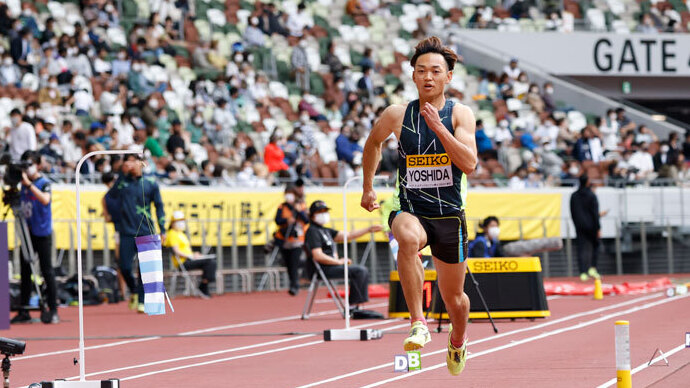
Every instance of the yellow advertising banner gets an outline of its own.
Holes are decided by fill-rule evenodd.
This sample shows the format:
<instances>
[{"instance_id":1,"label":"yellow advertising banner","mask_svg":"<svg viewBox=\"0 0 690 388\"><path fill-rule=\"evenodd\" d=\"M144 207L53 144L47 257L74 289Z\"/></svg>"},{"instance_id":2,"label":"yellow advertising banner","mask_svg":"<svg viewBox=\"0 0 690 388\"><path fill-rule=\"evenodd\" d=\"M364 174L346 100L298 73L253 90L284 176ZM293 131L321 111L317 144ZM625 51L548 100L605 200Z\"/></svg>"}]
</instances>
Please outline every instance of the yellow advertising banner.
<instances>
[{"instance_id":1,"label":"yellow advertising banner","mask_svg":"<svg viewBox=\"0 0 690 388\"><path fill-rule=\"evenodd\" d=\"M161 191L167 216L176 210L182 210L186 215L192 244L199 247L204 242L211 247L217 245L219 231L223 246L242 245L264 245L275 229L274 216L283 198L282 192L274 190L265 192L243 191L219 191L191 188L165 188ZM467 218L469 239L473 239L477 229L478 220L489 215L496 215L501 221L501 240L515 240L519 238L521 228L523 238L559 237L560 233L561 195L557 193L533 194L481 192L470 192L468 196ZM109 248L114 246L114 231L112 225L103 222L102 201L105 190L90 188L82 192L81 199L83 250L90 242L92 249L99 250L104 248L104 238L107 232ZM59 250L76 246L76 200L74 191L55 186L53 193L53 211L55 244ZM361 192L353 191L347 193L347 208L350 230L366 227L383 222L379 211L369 213L359 206ZM343 205L343 192L333 191L307 192L307 204L318 199L325 201L331 208L332 227L342 231ZM378 192L378 199L383 200L392 195L392 190ZM382 233L376 233L376 241L387 241L387 237ZM14 237L14 223L10 222L8 233ZM14 247L15 238L10 237L10 249ZM364 235L360 241L368 241L369 237Z\"/></svg>"}]
</instances>

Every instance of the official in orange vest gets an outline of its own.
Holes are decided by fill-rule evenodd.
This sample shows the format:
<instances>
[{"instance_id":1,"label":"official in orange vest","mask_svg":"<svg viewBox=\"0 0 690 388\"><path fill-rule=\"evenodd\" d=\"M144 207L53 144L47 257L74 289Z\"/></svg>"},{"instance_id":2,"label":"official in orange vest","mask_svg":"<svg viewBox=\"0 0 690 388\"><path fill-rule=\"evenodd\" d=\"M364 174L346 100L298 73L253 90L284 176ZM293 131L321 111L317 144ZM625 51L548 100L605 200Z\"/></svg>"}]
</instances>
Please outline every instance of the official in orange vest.
<instances>
[{"instance_id":1,"label":"official in orange vest","mask_svg":"<svg viewBox=\"0 0 690 388\"><path fill-rule=\"evenodd\" d=\"M301 264L302 247L304 243L304 238L306 227L309 222L309 218L306 211L306 205L302 200L298 199L298 193L294 185L288 185L285 190L285 200L278 208L275 218L278 230L275 234L276 243L280 249L280 253L287 268L290 283L289 294L294 296L298 294L299 290L299 271Z\"/></svg>"}]
</instances>

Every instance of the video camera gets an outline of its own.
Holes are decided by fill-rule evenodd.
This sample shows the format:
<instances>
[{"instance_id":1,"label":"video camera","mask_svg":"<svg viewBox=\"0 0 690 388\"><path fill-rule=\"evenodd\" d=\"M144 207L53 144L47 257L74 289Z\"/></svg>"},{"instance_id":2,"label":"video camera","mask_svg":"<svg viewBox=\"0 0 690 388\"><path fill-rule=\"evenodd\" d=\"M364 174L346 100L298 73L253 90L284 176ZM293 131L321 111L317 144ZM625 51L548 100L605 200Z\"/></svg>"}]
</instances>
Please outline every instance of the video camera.
<instances>
[{"instance_id":1,"label":"video camera","mask_svg":"<svg viewBox=\"0 0 690 388\"><path fill-rule=\"evenodd\" d=\"M0 337L0 353L4 355L10 356L19 355L23 354L26 346L25 342L8 338Z\"/></svg>"},{"instance_id":2,"label":"video camera","mask_svg":"<svg viewBox=\"0 0 690 388\"><path fill-rule=\"evenodd\" d=\"M30 161L13 162L9 153L5 153L0 158L0 165L6 166L5 172L2 178L3 184L3 197L2 199L5 205L10 206L19 206L20 198L19 192L22 179L22 173L31 165Z\"/></svg>"}]
</instances>

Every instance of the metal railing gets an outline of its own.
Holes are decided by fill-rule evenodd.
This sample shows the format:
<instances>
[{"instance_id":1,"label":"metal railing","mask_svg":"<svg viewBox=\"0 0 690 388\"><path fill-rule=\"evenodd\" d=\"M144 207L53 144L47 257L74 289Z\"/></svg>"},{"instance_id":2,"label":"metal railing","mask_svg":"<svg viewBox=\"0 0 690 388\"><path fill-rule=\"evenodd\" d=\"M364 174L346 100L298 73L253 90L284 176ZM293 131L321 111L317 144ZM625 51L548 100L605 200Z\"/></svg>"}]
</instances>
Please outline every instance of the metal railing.
<instances>
[{"instance_id":1,"label":"metal railing","mask_svg":"<svg viewBox=\"0 0 690 388\"><path fill-rule=\"evenodd\" d=\"M648 219L633 220L607 216L602 218L602 227L613 227L615 232L604 237L600 257L600 268L602 272L611 274L640 273L644 274L690 272L690 242L686 241L687 232L669 217L652 224ZM265 253L264 248L271 238L275 225L272 219L237 218L233 219L204 219L188 220L189 234L200 240L200 248L204 253L212 251L216 254L219 274L226 268L231 277L228 287L221 285L221 290L240 291L239 273L232 274L233 270L249 269L268 266L270 253ZM510 240L519 240L526 236L526 223L532 228L536 221L541 227L540 236L530 233L534 237L550 237L548 223L560 222L560 231L558 235L564 242L562 251L540 253L544 276L572 276L576 274L576 233L569 217L502 217L500 221L502 226L511 225L517 227L518 233ZM372 282L387 282L389 270L394 269L393 257L387 242L371 233L357 241L348 241L351 256L365 262L370 271ZM89 272L97 265L115 266L115 248L110 244L111 232L103 219L94 218L83 220L85 232L90 237L100 235L104 247L96 249L93 238L86 238L84 270ZM76 220L54 220L55 225L67 224L69 245L58 249L56 239L53 239L52 258L69 276L77 272L76 249ZM357 226L379 224L378 219L348 219L349 229L353 229ZM479 229L480 218L467 218L469 236L474 236ZM20 254L18 249L13 249L13 271L18 274ZM217 238L227 231L229 226L229 244ZM338 228L342 226L343 219L332 219L332 226ZM247 245L237 243L240 237L247 240ZM287 284L284 278L275 283ZM18 242L15 237L15 247ZM260 229L261 233L254 234Z\"/></svg>"}]
</instances>

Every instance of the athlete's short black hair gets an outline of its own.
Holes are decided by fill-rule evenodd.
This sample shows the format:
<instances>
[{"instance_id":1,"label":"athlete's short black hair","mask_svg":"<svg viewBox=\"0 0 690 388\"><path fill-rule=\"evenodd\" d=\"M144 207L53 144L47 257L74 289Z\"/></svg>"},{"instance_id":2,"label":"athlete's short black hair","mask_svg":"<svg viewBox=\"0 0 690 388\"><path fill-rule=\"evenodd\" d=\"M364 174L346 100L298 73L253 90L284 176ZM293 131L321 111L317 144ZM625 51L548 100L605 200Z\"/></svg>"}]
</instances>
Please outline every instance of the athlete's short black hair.
<instances>
[{"instance_id":1,"label":"athlete's short black hair","mask_svg":"<svg viewBox=\"0 0 690 388\"><path fill-rule=\"evenodd\" d=\"M452 71L458 58L455 52L450 47L444 46L440 39L434 35L419 42L415 48L415 51L410 61L413 69L419 57L425 54L432 53L436 53L443 56L449 71Z\"/></svg>"}]
</instances>

